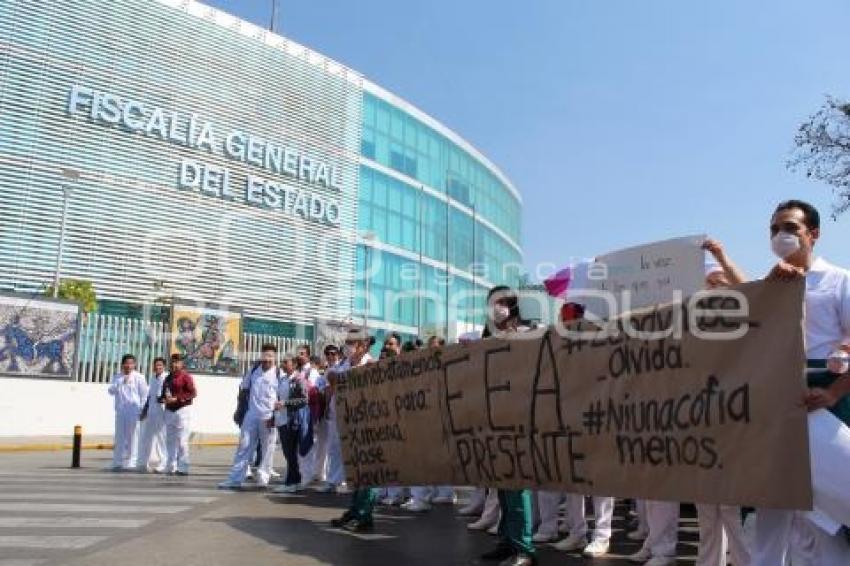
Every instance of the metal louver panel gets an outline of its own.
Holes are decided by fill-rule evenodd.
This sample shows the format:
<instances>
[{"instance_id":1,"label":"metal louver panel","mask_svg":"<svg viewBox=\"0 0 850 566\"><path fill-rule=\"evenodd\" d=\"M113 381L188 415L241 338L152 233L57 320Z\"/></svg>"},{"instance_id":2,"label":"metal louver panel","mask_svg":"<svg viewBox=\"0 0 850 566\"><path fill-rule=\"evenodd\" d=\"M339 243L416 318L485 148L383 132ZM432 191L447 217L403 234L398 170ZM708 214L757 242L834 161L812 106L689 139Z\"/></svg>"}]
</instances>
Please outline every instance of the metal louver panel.
<instances>
[{"instance_id":1,"label":"metal louver panel","mask_svg":"<svg viewBox=\"0 0 850 566\"><path fill-rule=\"evenodd\" d=\"M62 206L62 168L79 170L81 178L72 184L62 276L92 280L100 298L148 302L157 299L156 282L166 281L169 292L180 299L239 307L249 316L311 324L317 316L336 320L350 315L352 307L362 96L360 76L339 64L253 26L191 2L124 0L117 2L78 0L72 2L9 0L0 3L0 287L32 292L52 279ZM68 112L69 92L74 84L177 114L180 127L187 128L190 114L213 125L217 141L212 152L89 118L86 104L73 114ZM236 131L282 145L338 168L340 189L296 179L224 155L225 134ZM249 174L340 203L338 226L244 203L244 188ZM178 187L181 159L197 160L229 169L231 186L243 198L229 201Z\"/></svg>"}]
</instances>

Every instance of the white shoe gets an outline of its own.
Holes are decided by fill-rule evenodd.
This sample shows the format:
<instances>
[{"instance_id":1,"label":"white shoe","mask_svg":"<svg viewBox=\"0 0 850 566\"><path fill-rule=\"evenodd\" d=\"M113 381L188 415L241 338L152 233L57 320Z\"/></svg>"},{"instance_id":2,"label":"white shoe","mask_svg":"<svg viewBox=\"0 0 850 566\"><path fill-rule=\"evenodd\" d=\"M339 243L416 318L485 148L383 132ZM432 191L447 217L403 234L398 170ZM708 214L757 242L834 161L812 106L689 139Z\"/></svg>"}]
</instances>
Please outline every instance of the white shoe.
<instances>
[{"instance_id":1,"label":"white shoe","mask_svg":"<svg viewBox=\"0 0 850 566\"><path fill-rule=\"evenodd\" d=\"M431 510L431 505L423 501L413 499L403 506L405 510L418 513L425 512Z\"/></svg>"},{"instance_id":2,"label":"white shoe","mask_svg":"<svg viewBox=\"0 0 850 566\"><path fill-rule=\"evenodd\" d=\"M546 543L553 542L559 538L556 533L552 533L538 532L533 535L532 541L536 543Z\"/></svg>"},{"instance_id":3,"label":"white shoe","mask_svg":"<svg viewBox=\"0 0 850 566\"><path fill-rule=\"evenodd\" d=\"M270 477L273 478L277 478L281 477L281 474L271 469L269 472Z\"/></svg>"},{"instance_id":4,"label":"white shoe","mask_svg":"<svg viewBox=\"0 0 850 566\"><path fill-rule=\"evenodd\" d=\"M431 500L431 504L449 504L454 505L457 500L456 496L444 496L440 497L436 497Z\"/></svg>"},{"instance_id":5,"label":"white shoe","mask_svg":"<svg viewBox=\"0 0 850 566\"><path fill-rule=\"evenodd\" d=\"M498 530L498 524L496 524L488 528L486 532L490 535L495 536L499 535Z\"/></svg>"},{"instance_id":6,"label":"white shoe","mask_svg":"<svg viewBox=\"0 0 850 566\"><path fill-rule=\"evenodd\" d=\"M644 563L648 561L652 558L651 551L646 548L641 548L639 551L627 557L630 562L639 563Z\"/></svg>"},{"instance_id":7,"label":"white shoe","mask_svg":"<svg viewBox=\"0 0 850 566\"><path fill-rule=\"evenodd\" d=\"M641 541L646 539L648 535L647 531L640 530L636 530L629 533L625 536L630 540L637 541Z\"/></svg>"},{"instance_id":8,"label":"white shoe","mask_svg":"<svg viewBox=\"0 0 850 566\"><path fill-rule=\"evenodd\" d=\"M387 506L395 506L400 504L401 503L398 499L391 497L386 497L382 499L378 502L382 505Z\"/></svg>"},{"instance_id":9,"label":"white shoe","mask_svg":"<svg viewBox=\"0 0 850 566\"><path fill-rule=\"evenodd\" d=\"M610 545L609 541L595 540L583 549L583 556L590 558L601 557L607 555L609 551Z\"/></svg>"},{"instance_id":10,"label":"white shoe","mask_svg":"<svg viewBox=\"0 0 850 566\"><path fill-rule=\"evenodd\" d=\"M332 492L337 488L334 484L327 482L323 482L315 487L315 491L319 493L328 493Z\"/></svg>"},{"instance_id":11,"label":"white shoe","mask_svg":"<svg viewBox=\"0 0 850 566\"><path fill-rule=\"evenodd\" d=\"M226 480L219 483L217 486L218 489L229 490L237 490L242 487L240 482L236 482L231 480Z\"/></svg>"},{"instance_id":12,"label":"white shoe","mask_svg":"<svg viewBox=\"0 0 850 566\"><path fill-rule=\"evenodd\" d=\"M652 557L649 561L645 563L645 566L669 566L675 564L675 557L660 556L656 557Z\"/></svg>"},{"instance_id":13,"label":"white shoe","mask_svg":"<svg viewBox=\"0 0 850 566\"><path fill-rule=\"evenodd\" d=\"M487 530L494 525L493 520L486 520L482 517L476 521L468 524L467 528L471 530L476 530L483 531Z\"/></svg>"},{"instance_id":14,"label":"white shoe","mask_svg":"<svg viewBox=\"0 0 850 566\"><path fill-rule=\"evenodd\" d=\"M587 539L585 534L575 535L571 535L561 541L554 544L553 547L557 550L565 552L569 552L584 549L587 545Z\"/></svg>"},{"instance_id":15,"label":"white shoe","mask_svg":"<svg viewBox=\"0 0 850 566\"><path fill-rule=\"evenodd\" d=\"M347 483L344 482L336 486L336 490L335 490L337 494L346 494L350 493L350 490L347 484Z\"/></svg>"},{"instance_id":16,"label":"white shoe","mask_svg":"<svg viewBox=\"0 0 850 566\"><path fill-rule=\"evenodd\" d=\"M284 485L275 488L271 491L276 494L291 494L299 492L299 486L296 484L291 484L289 485Z\"/></svg>"}]
</instances>

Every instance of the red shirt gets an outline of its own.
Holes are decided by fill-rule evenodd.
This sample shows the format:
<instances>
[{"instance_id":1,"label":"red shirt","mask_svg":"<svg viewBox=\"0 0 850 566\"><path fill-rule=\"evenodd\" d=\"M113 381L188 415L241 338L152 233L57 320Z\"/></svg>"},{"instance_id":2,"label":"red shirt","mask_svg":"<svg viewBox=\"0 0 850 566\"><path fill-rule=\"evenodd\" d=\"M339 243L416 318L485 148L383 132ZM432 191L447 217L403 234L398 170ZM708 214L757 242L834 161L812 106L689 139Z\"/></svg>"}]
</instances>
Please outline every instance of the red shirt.
<instances>
[{"instance_id":1,"label":"red shirt","mask_svg":"<svg viewBox=\"0 0 850 566\"><path fill-rule=\"evenodd\" d=\"M166 396L166 392L170 392L170 396L177 400L171 403L166 403L166 410L175 411L192 404L192 400L197 396L197 393L192 376L183 369L177 372L169 375L163 385L163 396Z\"/></svg>"}]
</instances>

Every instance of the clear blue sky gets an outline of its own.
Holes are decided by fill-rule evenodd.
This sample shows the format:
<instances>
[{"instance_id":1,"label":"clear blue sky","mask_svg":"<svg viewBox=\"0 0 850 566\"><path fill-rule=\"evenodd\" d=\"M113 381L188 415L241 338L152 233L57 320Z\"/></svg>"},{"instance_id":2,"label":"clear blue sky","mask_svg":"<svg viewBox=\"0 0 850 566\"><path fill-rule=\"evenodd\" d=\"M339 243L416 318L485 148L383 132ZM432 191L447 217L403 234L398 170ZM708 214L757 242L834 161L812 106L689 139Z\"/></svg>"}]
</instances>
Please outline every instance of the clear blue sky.
<instances>
[{"instance_id":1,"label":"clear blue sky","mask_svg":"<svg viewBox=\"0 0 850 566\"><path fill-rule=\"evenodd\" d=\"M500 166L524 195L523 242L526 263L532 274L538 262L566 263L570 257L587 257L629 245L705 231L723 241L734 258L752 275L762 274L773 261L766 232L771 210L780 199L801 197L820 207L825 217L821 253L834 263L850 268L850 214L834 222L829 219L830 188L784 168L797 125L821 104L826 93L850 98L850 70L848 66L850 3L843 0L686 2L679 0L537 0L520 3L497 0L365 0L280 0L280 32L353 68L420 107L462 135ZM268 25L271 0L207 0L211 4L259 24Z\"/></svg>"}]
</instances>

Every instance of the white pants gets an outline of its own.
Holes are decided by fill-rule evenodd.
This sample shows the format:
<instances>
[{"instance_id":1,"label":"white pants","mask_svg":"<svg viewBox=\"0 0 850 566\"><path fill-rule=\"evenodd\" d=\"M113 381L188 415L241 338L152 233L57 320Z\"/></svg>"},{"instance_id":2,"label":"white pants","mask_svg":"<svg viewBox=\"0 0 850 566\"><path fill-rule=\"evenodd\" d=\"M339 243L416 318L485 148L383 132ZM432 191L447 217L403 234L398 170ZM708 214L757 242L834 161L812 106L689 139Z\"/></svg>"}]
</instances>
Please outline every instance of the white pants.
<instances>
[{"instance_id":1,"label":"white pants","mask_svg":"<svg viewBox=\"0 0 850 566\"><path fill-rule=\"evenodd\" d=\"M116 411L113 456L113 467L123 468L127 469L136 467L137 461L138 435L138 429L140 409L137 407L128 407Z\"/></svg>"},{"instance_id":2,"label":"white pants","mask_svg":"<svg viewBox=\"0 0 850 566\"><path fill-rule=\"evenodd\" d=\"M330 426L335 426L335 423L330 423L324 419L315 424L315 443L311 451L313 455L312 469L311 474L304 479L316 479L320 481L326 481L330 430Z\"/></svg>"},{"instance_id":3,"label":"white pants","mask_svg":"<svg viewBox=\"0 0 850 566\"><path fill-rule=\"evenodd\" d=\"M832 530L828 532L810 521L812 514L778 509L758 509L756 516L756 533L751 564L755 566L771 566L784 564L786 558L792 559L794 566L801 564L814 564L821 566L845 565L850 564L850 548L842 534L834 531L842 524L850 524L850 491L847 487L847 472L850 468L850 429L827 410L823 409L808 413L808 425L811 473L815 507L831 525Z\"/></svg>"},{"instance_id":4,"label":"white pants","mask_svg":"<svg viewBox=\"0 0 850 566\"><path fill-rule=\"evenodd\" d=\"M652 557L675 557L678 534L678 525L680 506L679 502L656 501L648 500L645 503L646 514L649 531L643 546L651 552Z\"/></svg>"},{"instance_id":5,"label":"white pants","mask_svg":"<svg viewBox=\"0 0 850 566\"><path fill-rule=\"evenodd\" d=\"M646 500L635 500L635 511L638 523L638 531L645 534L649 532L649 527L647 519L646 510Z\"/></svg>"},{"instance_id":6,"label":"white pants","mask_svg":"<svg viewBox=\"0 0 850 566\"><path fill-rule=\"evenodd\" d=\"M498 491L495 489L488 489L483 511L479 520L486 523L494 525L498 523L500 515L500 506L498 498Z\"/></svg>"},{"instance_id":7,"label":"white pants","mask_svg":"<svg viewBox=\"0 0 850 566\"><path fill-rule=\"evenodd\" d=\"M166 410L165 418L167 457L165 465L165 471L170 473L176 471L188 473L190 462L189 440L191 432L191 407L187 406L175 411Z\"/></svg>"},{"instance_id":8,"label":"white pants","mask_svg":"<svg viewBox=\"0 0 850 566\"><path fill-rule=\"evenodd\" d=\"M546 491L535 491L536 507L540 520L536 530L538 534L557 536L558 532L558 524L559 506L564 494L562 492Z\"/></svg>"},{"instance_id":9,"label":"white pants","mask_svg":"<svg viewBox=\"0 0 850 566\"><path fill-rule=\"evenodd\" d=\"M592 497L595 519L594 530L591 538L592 542L609 542L612 534L612 524L615 501L613 497ZM578 494L567 494L567 518L570 536L586 535L588 528L585 513L585 496Z\"/></svg>"},{"instance_id":10,"label":"white pants","mask_svg":"<svg viewBox=\"0 0 850 566\"><path fill-rule=\"evenodd\" d=\"M429 502L435 495L435 489L431 486L416 486L410 488L411 497L416 501L425 503Z\"/></svg>"},{"instance_id":11,"label":"white pants","mask_svg":"<svg viewBox=\"0 0 850 566\"><path fill-rule=\"evenodd\" d=\"M341 443L335 420L326 421L328 425L327 442L327 464L326 481L331 484L336 485L342 484L345 480L345 473L342 454Z\"/></svg>"},{"instance_id":12,"label":"white pants","mask_svg":"<svg viewBox=\"0 0 850 566\"><path fill-rule=\"evenodd\" d=\"M250 413L244 418L240 432L239 442L229 477L229 481L241 483L245 479L248 467L252 464L255 457L258 443L262 446L262 459L255 475L258 485L268 485L277 433L275 427L269 428L266 420Z\"/></svg>"},{"instance_id":13,"label":"white pants","mask_svg":"<svg viewBox=\"0 0 850 566\"><path fill-rule=\"evenodd\" d=\"M379 488L379 496L383 498L385 497L395 499L393 500L399 501L403 499L408 488L400 486L390 486L392 487Z\"/></svg>"},{"instance_id":14,"label":"white pants","mask_svg":"<svg viewBox=\"0 0 850 566\"><path fill-rule=\"evenodd\" d=\"M784 565L789 563L793 566L847 566L850 562L850 546L841 532L832 535L812 523L803 512L773 509L758 509L756 516L756 529L755 546L750 564L753 566Z\"/></svg>"},{"instance_id":15,"label":"white pants","mask_svg":"<svg viewBox=\"0 0 850 566\"><path fill-rule=\"evenodd\" d=\"M699 535L698 557L696 562L697 566L726 566L727 545L730 552L732 564L736 566L748 566L750 562L749 552L744 542L744 534L739 507L734 506L707 504L697 504Z\"/></svg>"},{"instance_id":16,"label":"white pants","mask_svg":"<svg viewBox=\"0 0 850 566\"><path fill-rule=\"evenodd\" d=\"M316 477L322 473L323 464L319 463L318 452L319 446L317 426L314 430L313 443L308 453L304 456L298 455L299 469L302 480L301 481L302 484L307 484L313 481ZM321 449L326 450L326 445ZM323 442L326 444L326 436Z\"/></svg>"},{"instance_id":17,"label":"white pants","mask_svg":"<svg viewBox=\"0 0 850 566\"><path fill-rule=\"evenodd\" d=\"M149 466L153 462L160 471L164 470L166 461L166 434L165 409L158 403L152 403L149 407L146 419L142 423L141 439L139 443L138 466L142 468Z\"/></svg>"},{"instance_id":18,"label":"white pants","mask_svg":"<svg viewBox=\"0 0 850 566\"><path fill-rule=\"evenodd\" d=\"M415 486L410 488L411 498L417 501L424 502L429 502L435 498L451 498L455 495L453 486Z\"/></svg>"}]
</instances>

